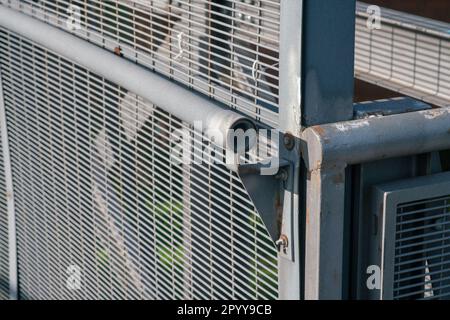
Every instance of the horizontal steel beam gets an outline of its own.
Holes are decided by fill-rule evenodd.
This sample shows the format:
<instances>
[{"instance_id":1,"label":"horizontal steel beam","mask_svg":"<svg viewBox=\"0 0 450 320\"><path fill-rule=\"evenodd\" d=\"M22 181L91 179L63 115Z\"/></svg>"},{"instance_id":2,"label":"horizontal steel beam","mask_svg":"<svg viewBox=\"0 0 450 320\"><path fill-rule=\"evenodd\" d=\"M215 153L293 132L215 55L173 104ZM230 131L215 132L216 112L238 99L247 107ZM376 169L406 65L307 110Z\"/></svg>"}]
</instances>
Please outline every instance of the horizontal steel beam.
<instances>
[{"instance_id":1,"label":"horizontal steel beam","mask_svg":"<svg viewBox=\"0 0 450 320\"><path fill-rule=\"evenodd\" d=\"M256 129L256 125L252 120L209 99L203 97L167 79L99 47L61 30L31 17L0 5L0 25L13 32L19 34L80 65L126 89L148 100L152 103L176 117L192 125L198 122L202 123L203 133L215 137L219 131L224 139L224 147L234 145L233 137L229 130L241 129L245 130Z\"/></svg>"},{"instance_id":2,"label":"horizontal steel beam","mask_svg":"<svg viewBox=\"0 0 450 320\"><path fill-rule=\"evenodd\" d=\"M377 117L352 121L310 127L303 132L302 138L306 143L303 151L307 166L310 171L326 168L332 168L338 166L356 164L390 158L413 155L430 152L450 149L450 107L448 108L441 108L382 117Z\"/></svg>"},{"instance_id":3,"label":"horizontal steel beam","mask_svg":"<svg viewBox=\"0 0 450 320\"><path fill-rule=\"evenodd\" d=\"M441 107L450 106L450 24L429 19L389 9L380 8L380 25L376 26L373 22L375 12L368 10L369 5L358 1L356 15L355 74L356 78L415 98Z\"/></svg>"}]
</instances>

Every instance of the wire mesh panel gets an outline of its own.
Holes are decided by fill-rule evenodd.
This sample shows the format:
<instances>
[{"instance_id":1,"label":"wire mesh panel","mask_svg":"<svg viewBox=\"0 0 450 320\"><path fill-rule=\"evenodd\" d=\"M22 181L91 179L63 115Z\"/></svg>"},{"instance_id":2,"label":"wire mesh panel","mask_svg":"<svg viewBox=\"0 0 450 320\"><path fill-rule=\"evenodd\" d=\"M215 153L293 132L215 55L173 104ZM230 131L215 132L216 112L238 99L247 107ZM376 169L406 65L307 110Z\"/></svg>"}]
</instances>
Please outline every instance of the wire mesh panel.
<instances>
[{"instance_id":1,"label":"wire mesh panel","mask_svg":"<svg viewBox=\"0 0 450 320\"><path fill-rule=\"evenodd\" d=\"M357 273L361 280L359 286L358 298L368 299L405 300L441 299L445 300L450 298L450 171L441 173L394 181L378 185L373 188L372 201L372 214L367 216L365 223L368 227L361 238L359 262L363 271ZM380 273L376 281L373 277L368 281L366 270L377 270L379 267Z\"/></svg>"},{"instance_id":2,"label":"wire mesh panel","mask_svg":"<svg viewBox=\"0 0 450 320\"><path fill-rule=\"evenodd\" d=\"M280 0L130 0L98 1L94 0L62 1L49 0L31 1L0 0L0 2L78 35L151 69L157 71L201 92L228 104L273 127L278 123L278 84Z\"/></svg>"},{"instance_id":3,"label":"wire mesh panel","mask_svg":"<svg viewBox=\"0 0 450 320\"><path fill-rule=\"evenodd\" d=\"M450 299L450 196L440 198L430 199L400 204L397 209L396 221L394 285L394 299Z\"/></svg>"},{"instance_id":4,"label":"wire mesh panel","mask_svg":"<svg viewBox=\"0 0 450 320\"><path fill-rule=\"evenodd\" d=\"M64 298L126 299L131 298L156 299L275 299L278 294L276 249L237 175L216 161L223 150L201 137L193 128L146 100L80 66L4 29L0 29L0 57L10 143L17 221L20 296L25 299ZM187 132L192 144L191 163L180 162L174 154L179 141L173 135L180 130Z\"/></svg>"},{"instance_id":5,"label":"wire mesh panel","mask_svg":"<svg viewBox=\"0 0 450 320\"><path fill-rule=\"evenodd\" d=\"M0 300L8 299L9 295L9 267L8 260L9 262L8 235L8 219L7 210L6 189L3 158L2 147L0 142Z\"/></svg>"},{"instance_id":6,"label":"wire mesh panel","mask_svg":"<svg viewBox=\"0 0 450 320\"><path fill-rule=\"evenodd\" d=\"M450 24L382 8L379 26L374 25L373 11L368 10L369 5L364 3L357 3L355 66L356 77L362 80L367 81L439 106L450 106Z\"/></svg>"}]
</instances>

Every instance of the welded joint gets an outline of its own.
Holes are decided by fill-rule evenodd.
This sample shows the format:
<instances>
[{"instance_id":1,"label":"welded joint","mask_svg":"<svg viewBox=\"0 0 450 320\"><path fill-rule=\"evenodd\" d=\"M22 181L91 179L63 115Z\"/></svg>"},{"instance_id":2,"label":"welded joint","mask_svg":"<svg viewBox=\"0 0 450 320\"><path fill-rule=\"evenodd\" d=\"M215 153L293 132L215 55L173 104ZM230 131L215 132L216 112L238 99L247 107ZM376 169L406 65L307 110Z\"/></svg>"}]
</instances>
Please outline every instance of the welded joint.
<instances>
[{"instance_id":1,"label":"welded joint","mask_svg":"<svg viewBox=\"0 0 450 320\"><path fill-rule=\"evenodd\" d=\"M450 107L394 115L314 126L303 130L301 138L301 152L307 171L307 183L305 241L305 299L340 299L342 295L342 268L345 198L345 170L347 166L380 160L450 149Z\"/></svg>"},{"instance_id":2,"label":"welded joint","mask_svg":"<svg viewBox=\"0 0 450 320\"><path fill-rule=\"evenodd\" d=\"M387 116L314 126L303 130L301 138L301 152L306 166L309 171L320 169L326 169L341 168L349 165L384 159L450 149L450 107L448 107Z\"/></svg>"}]
</instances>

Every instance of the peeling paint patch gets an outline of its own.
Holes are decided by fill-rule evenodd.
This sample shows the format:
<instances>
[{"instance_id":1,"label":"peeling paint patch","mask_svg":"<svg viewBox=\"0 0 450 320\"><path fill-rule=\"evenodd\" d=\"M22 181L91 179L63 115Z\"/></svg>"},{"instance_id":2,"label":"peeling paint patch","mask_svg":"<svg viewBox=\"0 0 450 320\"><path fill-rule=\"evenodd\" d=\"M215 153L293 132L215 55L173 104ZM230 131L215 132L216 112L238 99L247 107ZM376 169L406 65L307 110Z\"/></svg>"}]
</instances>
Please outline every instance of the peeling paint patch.
<instances>
[{"instance_id":1,"label":"peeling paint patch","mask_svg":"<svg viewBox=\"0 0 450 320\"><path fill-rule=\"evenodd\" d=\"M363 127L368 126L370 125L369 121L365 120L367 121L359 121L343 123L339 123L335 124L336 129L341 132L346 132L355 129Z\"/></svg>"},{"instance_id":2,"label":"peeling paint patch","mask_svg":"<svg viewBox=\"0 0 450 320\"><path fill-rule=\"evenodd\" d=\"M339 173L332 177L332 179L333 183L338 184L344 183L345 181L344 175L341 173Z\"/></svg>"},{"instance_id":3,"label":"peeling paint patch","mask_svg":"<svg viewBox=\"0 0 450 320\"><path fill-rule=\"evenodd\" d=\"M325 136L325 130L320 126L316 126L315 128L314 126L314 131L318 133L317 134L321 137Z\"/></svg>"},{"instance_id":4,"label":"peeling paint patch","mask_svg":"<svg viewBox=\"0 0 450 320\"><path fill-rule=\"evenodd\" d=\"M450 110L447 108L440 108L431 110L425 112L424 117L429 120L432 120L441 116L448 114L450 114Z\"/></svg>"}]
</instances>

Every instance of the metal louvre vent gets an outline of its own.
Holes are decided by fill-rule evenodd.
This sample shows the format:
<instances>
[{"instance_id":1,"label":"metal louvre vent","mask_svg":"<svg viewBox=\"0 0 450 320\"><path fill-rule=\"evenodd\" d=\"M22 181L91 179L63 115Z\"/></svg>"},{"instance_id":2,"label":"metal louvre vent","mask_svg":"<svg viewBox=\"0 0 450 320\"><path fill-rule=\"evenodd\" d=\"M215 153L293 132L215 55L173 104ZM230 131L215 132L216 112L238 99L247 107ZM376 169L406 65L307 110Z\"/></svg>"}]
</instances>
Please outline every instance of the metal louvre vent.
<instances>
[{"instance_id":1,"label":"metal louvre vent","mask_svg":"<svg viewBox=\"0 0 450 320\"><path fill-rule=\"evenodd\" d=\"M396 221L394 291L394 299L450 299L450 195L445 197L405 203L398 206Z\"/></svg>"},{"instance_id":2,"label":"metal louvre vent","mask_svg":"<svg viewBox=\"0 0 450 320\"><path fill-rule=\"evenodd\" d=\"M57 1L53 0L33 1L22 1L0 0L1 3L69 31L68 26L77 35L111 50L120 47L120 52L124 57L170 77L184 84L246 113L258 120L274 127L278 124L278 90L280 0L161 0L135 1L129 0L117 1Z\"/></svg>"},{"instance_id":3,"label":"metal louvre vent","mask_svg":"<svg viewBox=\"0 0 450 320\"><path fill-rule=\"evenodd\" d=\"M6 189L4 171L4 166L2 148L1 141L0 144L0 300L7 299L9 296L9 267L8 260L9 262L8 231L7 201L6 198Z\"/></svg>"},{"instance_id":4,"label":"metal louvre vent","mask_svg":"<svg viewBox=\"0 0 450 320\"><path fill-rule=\"evenodd\" d=\"M211 158L189 165L181 165L172 158L172 133L179 128L186 129L195 142L198 138L192 128L151 103L61 57L6 30L0 29L0 51L1 71L7 116L16 204L20 295L24 299L56 299L67 298L126 299L131 298L158 299L277 299L277 252L264 226L238 177L222 165L213 164ZM68 274L73 270L81 273L81 287L74 291L67 282ZM203 140L198 143L211 155L218 150ZM194 158L204 154L193 153Z\"/></svg>"},{"instance_id":5,"label":"metal louvre vent","mask_svg":"<svg viewBox=\"0 0 450 320\"><path fill-rule=\"evenodd\" d=\"M379 29L367 25L371 22L370 15L367 11L369 5L358 1L357 8L355 54L355 74L357 78L439 106L450 106L450 36L449 32L450 24L383 8L381 12L381 25Z\"/></svg>"},{"instance_id":6,"label":"metal louvre vent","mask_svg":"<svg viewBox=\"0 0 450 320\"><path fill-rule=\"evenodd\" d=\"M450 299L450 171L436 174L395 181L374 186L372 196L372 215L368 215L364 223L368 226L367 231L361 239L362 244L360 250L361 278L359 293L359 298L399 300ZM366 273L367 267L372 270L377 266L381 269L381 287L377 288L368 287Z\"/></svg>"}]
</instances>

